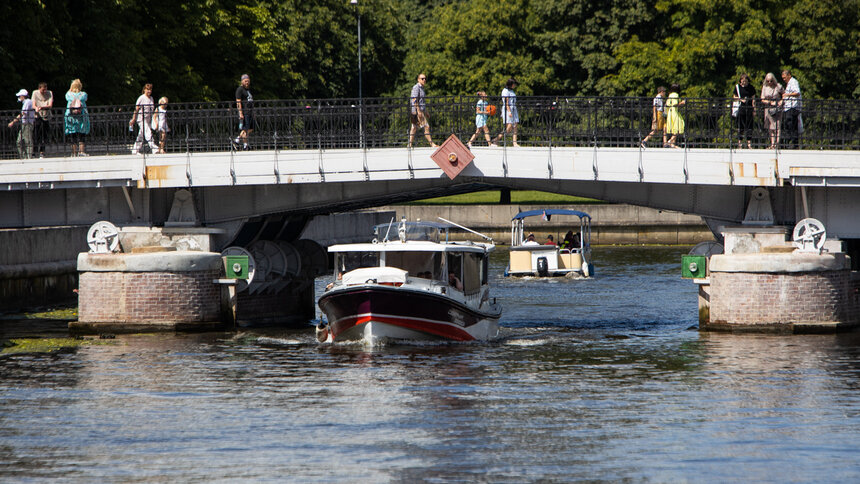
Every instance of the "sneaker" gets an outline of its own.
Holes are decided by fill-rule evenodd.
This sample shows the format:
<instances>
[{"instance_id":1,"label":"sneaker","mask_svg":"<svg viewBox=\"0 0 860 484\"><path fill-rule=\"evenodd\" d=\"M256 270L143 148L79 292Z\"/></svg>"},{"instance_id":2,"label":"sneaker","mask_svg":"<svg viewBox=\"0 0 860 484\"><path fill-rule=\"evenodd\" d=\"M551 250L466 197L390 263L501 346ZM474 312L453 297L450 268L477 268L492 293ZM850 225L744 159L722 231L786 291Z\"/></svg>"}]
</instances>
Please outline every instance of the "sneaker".
<instances>
[{"instance_id":1,"label":"sneaker","mask_svg":"<svg viewBox=\"0 0 860 484\"><path fill-rule=\"evenodd\" d=\"M42 153L40 153L39 156L40 159L43 159L44 158L44 154Z\"/></svg>"},{"instance_id":2,"label":"sneaker","mask_svg":"<svg viewBox=\"0 0 860 484\"><path fill-rule=\"evenodd\" d=\"M82 152L78 154L78 156L85 157L91 156L90 155L84 152Z\"/></svg>"},{"instance_id":3,"label":"sneaker","mask_svg":"<svg viewBox=\"0 0 860 484\"><path fill-rule=\"evenodd\" d=\"M490 142L488 146L489 147L497 147L499 146L495 143Z\"/></svg>"},{"instance_id":4,"label":"sneaker","mask_svg":"<svg viewBox=\"0 0 860 484\"><path fill-rule=\"evenodd\" d=\"M467 142L467 146L471 151L472 145L472 143L471 142Z\"/></svg>"},{"instance_id":5,"label":"sneaker","mask_svg":"<svg viewBox=\"0 0 860 484\"><path fill-rule=\"evenodd\" d=\"M251 150L250 149L249 143L248 145L247 143L243 145L242 149L245 151Z\"/></svg>"},{"instance_id":6,"label":"sneaker","mask_svg":"<svg viewBox=\"0 0 860 484\"><path fill-rule=\"evenodd\" d=\"M644 142L640 142L640 146L643 150L647 148L646 144Z\"/></svg>"}]
</instances>

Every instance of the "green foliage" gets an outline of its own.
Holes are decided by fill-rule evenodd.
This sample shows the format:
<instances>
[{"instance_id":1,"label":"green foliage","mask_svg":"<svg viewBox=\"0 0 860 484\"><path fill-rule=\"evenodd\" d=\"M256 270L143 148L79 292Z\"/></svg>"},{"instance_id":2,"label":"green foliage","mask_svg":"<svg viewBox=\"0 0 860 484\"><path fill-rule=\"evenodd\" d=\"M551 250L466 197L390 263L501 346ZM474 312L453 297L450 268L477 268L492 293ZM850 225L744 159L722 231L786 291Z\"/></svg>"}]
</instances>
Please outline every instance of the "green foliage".
<instances>
[{"instance_id":1,"label":"green foliage","mask_svg":"<svg viewBox=\"0 0 860 484\"><path fill-rule=\"evenodd\" d=\"M357 6L346 0L148 0L21 0L0 3L0 18L6 19L0 38L0 108L15 107L14 92L23 87L32 90L43 79L60 98L74 78L81 78L92 104L130 104L144 83L153 82L156 96L167 95L172 101L231 100L241 73L251 73L257 98L355 97L358 93L357 44L357 14L361 13L363 94L367 97L386 95L406 96L419 71L427 73L429 95L467 94L480 89L497 96L509 76L520 80L519 95L653 95L656 86L679 82L687 96L728 96L740 73L747 72L758 87L764 74L790 68L800 82L805 98L845 98L860 96L860 0L610 0L602 3L579 0L361 0Z\"/></svg>"}]
</instances>

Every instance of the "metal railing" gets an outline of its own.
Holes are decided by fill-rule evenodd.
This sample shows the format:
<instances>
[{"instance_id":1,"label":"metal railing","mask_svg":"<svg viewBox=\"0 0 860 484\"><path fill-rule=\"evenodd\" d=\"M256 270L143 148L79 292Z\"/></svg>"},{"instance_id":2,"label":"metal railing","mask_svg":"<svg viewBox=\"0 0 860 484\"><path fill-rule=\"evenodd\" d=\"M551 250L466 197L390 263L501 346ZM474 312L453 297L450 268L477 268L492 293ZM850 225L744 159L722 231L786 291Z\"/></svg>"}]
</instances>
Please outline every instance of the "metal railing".
<instances>
[{"instance_id":1,"label":"metal railing","mask_svg":"<svg viewBox=\"0 0 860 484\"><path fill-rule=\"evenodd\" d=\"M251 149L317 149L406 147L409 135L410 122L409 97L398 98L335 99L254 101L256 129L250 138ZM640 142L651 130L652 99L644 97L611 97L519 96L516 102L519 116L518 139L520 145L539 146L638 147ZM236 149L231 142L239 133L235 102L170 103L167 116L170 128L165 147L167 152L204 152ZM860 149L860 100L810 100L806 99L802 109L803 131L800 138L799 148L833 150ZM731 98L686 98L686 104L678 108L685 122L685 131L677 140L678 147L731 149L739 147L737 119L731 116ZM84 115L89 117L91 130L85 139L88 154L128 154L137 136L138 124L131 133L127 127L134 106L88 106ZM475 131L475 96L427 97L427 110L433 138L438 144L453 133L465 142ZM71 145L63 129L65 107L54 107L48 131L46 157L72 156ZM19 126L5 127L19 111L0 111L3 128L0 132L0 158L19 158L16 142ZM764 126L764 110L757 106L753 113L752 133L754 149L767 147L771 142ZM488 121L491 137L503 131L501 117L495 116ZM415 136L415 146L427 146L420 128ZM511 145L510 135L500 139L499 145ZM489 98L490 103L500 107L500 98ZM484 136L479 135L475 146L484 145ZM787 147L783 133L782 149Z\"/></svg>"}]
</instances>

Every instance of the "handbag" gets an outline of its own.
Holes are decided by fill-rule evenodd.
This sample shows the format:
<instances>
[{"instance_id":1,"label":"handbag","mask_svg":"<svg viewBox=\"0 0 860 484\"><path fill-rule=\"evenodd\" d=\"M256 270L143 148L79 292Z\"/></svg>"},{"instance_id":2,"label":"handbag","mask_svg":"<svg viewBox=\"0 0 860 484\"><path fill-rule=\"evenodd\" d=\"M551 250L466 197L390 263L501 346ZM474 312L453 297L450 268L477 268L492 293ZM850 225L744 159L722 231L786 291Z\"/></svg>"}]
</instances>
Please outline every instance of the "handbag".
<instances>
[{"instance_id":1,"label":"handbag","mask_svg":"<svg viewBox=\"0 0 860 484\"><path fill-rule=\"evenodd\" d=\"M731 113L732 117L737 117L739 111L740 105L740 101L739 99L732 102L732 109ZM737 86L736 84L736 92L738 96L739 97L740 97L739 88L738 84Z\"/></svg>"}]
</instances>

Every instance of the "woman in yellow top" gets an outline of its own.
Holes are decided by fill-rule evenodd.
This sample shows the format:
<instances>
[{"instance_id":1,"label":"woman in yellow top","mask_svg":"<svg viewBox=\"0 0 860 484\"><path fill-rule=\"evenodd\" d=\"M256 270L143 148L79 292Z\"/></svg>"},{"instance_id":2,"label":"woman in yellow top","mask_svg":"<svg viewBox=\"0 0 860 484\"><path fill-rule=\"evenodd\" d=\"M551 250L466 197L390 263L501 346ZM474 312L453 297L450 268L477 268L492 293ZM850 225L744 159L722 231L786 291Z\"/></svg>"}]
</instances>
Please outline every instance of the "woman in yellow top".
<instances>
[{"instance_id":1,"label":"woman in yellow top","mask_svg":"<svg viewBox=\"0 0 860 484\"><path fill-rule=\"evenodd\" d=\"M666 102L667 111L666 132L672 136L665 145L667 147L678 148L675 142L678 134L684 134L685 123L679 111L679 107L685 105L685 100L680 100L679 95L680 87L677 83L670 86L670 93Z\"/></svg>"}]
</instances>

